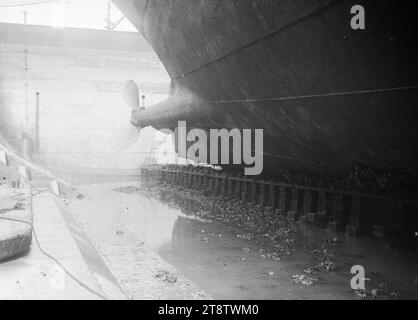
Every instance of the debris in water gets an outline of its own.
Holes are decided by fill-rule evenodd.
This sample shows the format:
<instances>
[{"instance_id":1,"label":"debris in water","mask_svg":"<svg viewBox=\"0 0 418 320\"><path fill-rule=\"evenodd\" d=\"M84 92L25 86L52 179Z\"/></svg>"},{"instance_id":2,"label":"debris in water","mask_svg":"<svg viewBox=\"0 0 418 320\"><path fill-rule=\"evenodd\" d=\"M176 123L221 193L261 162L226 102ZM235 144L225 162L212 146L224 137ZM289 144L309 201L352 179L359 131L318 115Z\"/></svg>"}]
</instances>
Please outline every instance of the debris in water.
<instances>
[{"instance_id":1,"label":"debris in water","mask_svg":"<svg viewBox=\"0 0 418 320\"><path fill-rule=\"evenodd\" d=\"M334 262L327 260L320 262L317 264L313 266L314 270L318 271L319 272L332 272L336 270L336 265Z\"/></svg>"},{"instance_id":2,"label":"debris in water","mask_svg":"<svg viewBox=\"0 0 418 320\"><path fill-rule=\"evenodd\" d=\"M162 281L167 282L173 284L177 282L178 280L177 275L176 277L173 273L163 270L158 270L156 275L155 276L156 278L161 280Z\"/></svg>"},{"instance_id":3,"label":"debris in water","mask_svg":"<svg viewBox=\"0 0 418 320\"><path fill-rule=\"evenodd\" d=\"M390 289L390 283L389 281L385 281L381 283L380 283L377 288L374 288L370 290L366 289L360 290L354 290L354 294L363 299L395 299L399 297L398 293Z\"/></svg>"},{"instance_id":4,"label":"debris in water","mask_svg":"<svg viewBox=\"0 0 418 320\"><path fill-rule=\"evenodd\" d=\"M291 277L293 277L295 283L301 285L307 286L311 286L315 283L313 282L317 282L319 279L315 277L306 275L301 275L295 274Z\"/></svg>"}]
</instances>

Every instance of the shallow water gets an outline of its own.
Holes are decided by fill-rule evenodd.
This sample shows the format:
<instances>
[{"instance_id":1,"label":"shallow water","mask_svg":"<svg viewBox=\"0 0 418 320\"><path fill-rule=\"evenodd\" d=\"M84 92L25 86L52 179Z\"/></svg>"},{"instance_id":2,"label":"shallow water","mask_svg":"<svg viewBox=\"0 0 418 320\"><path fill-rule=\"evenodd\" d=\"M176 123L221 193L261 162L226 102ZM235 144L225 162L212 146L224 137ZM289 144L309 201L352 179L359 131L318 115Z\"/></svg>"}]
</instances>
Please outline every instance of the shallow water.
<instances>
[{"instance_id":1,"label":"shallow water","mask_svg":"<svg viewBox=\"0 0 418 320\"><path fill-rule=\"evenodd\" d=\"M179 209L172 208L158 200L143 195L114 192L110 186L84 186L79 190L97 204L105 203L112 206L113 217L106 217L122 224L126 230L134 234L169 262L177 268L179 272L194 282L216 299L357 299L350 287L350 270L353 265L363 265L366 271L366 278L371 279L366 284L367 289L375 288L384 281L389 281L390 290L396 292L400 298L418 299L418 257L416 253L393 250L376 239L366 238L346 238L341 234L337 235L338 240L334 248L337 271L318 274L319 281L310 286L295 285L292 275L301 274L306 267L315 263L317 258L311 254L312 250L318 248L325 232L317 227L301 224L295 226L295 244L290 255L280 256L280 262L264 258L264 252L272 249L253 240L248 240L236 237L246 232L218 222L204 221L193 215L187 215Z\"/></svg>"}]
</instances>

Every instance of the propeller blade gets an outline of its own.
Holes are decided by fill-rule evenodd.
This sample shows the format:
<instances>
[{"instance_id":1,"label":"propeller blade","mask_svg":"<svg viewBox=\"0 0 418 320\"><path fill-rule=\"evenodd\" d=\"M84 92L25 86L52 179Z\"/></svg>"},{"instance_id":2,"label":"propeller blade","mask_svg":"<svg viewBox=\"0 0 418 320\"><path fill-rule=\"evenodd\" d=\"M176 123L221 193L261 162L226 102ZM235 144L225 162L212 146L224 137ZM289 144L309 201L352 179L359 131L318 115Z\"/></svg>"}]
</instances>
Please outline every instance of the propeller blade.
<instances>
[{"instance_id":1,"label":"propeller blade","mask_svg":"<svg viewBox=\"0 0 418 320\"><path fill-rule=\"evenodd\" d=\"M138 87L134 81L130 80L126 84L122 90L121 94L123 99L129 107L133 110L139 110L140 108L139 93L139 91Z\"/></svg>"},{"instance_id":2,"label":"propeller blade","mask_svg":"<svg viewBox=\"0 0 418 320\"><path fill-rule=\"evenodd\" d=\"M129 126L122 129L111 138L109 142L113 149L117 151L124 151L128 149L132 146L139 140L141 132L141 128L135 126L131 124Z\"/></svg>"}]
</instances>

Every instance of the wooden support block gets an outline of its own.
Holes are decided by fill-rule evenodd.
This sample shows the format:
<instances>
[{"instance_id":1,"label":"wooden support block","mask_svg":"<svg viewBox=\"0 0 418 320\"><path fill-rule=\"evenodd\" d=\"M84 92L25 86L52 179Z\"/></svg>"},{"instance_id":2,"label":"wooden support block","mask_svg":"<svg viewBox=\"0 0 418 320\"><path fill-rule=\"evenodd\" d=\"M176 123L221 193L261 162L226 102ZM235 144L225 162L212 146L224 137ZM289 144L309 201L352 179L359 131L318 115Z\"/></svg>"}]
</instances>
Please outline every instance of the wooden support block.
<instances>
[{"instance_id":1,"label":"wooden support block","mask_svg":"<svg viewBox=\"0 0 418 320\"><path fill-rule=\"evenodd\" d=\"M233 198L236 199L240 199L241 186L241 182L238 180L236 181L235 182L235 186L233 192ZM231 182L232 184L232 179Z\"/></svg>"},{"instance_id":2,"label":"wooden support block","mask_svg":"<svg viewBox=\"0 0 418 320\"><path fill-rule=\"evenodd\" d=\"M311 190L305 190L304 192L303 209L303 215L308 215L310 212L311 214L312 200L312 194Z\"/></svg>"},{"instance_id":3,"label":"wooden support block","mask_svg":"<svg viewBox=\"0 0 418 320\"><path fill-rule=\"evenodd\" d=\"M284 215L285 211L281 209L276 209L275 212L276 217L277 216L281 216Z\"/></svg>"},{"instance_id":4,"label":"wooden support block","mask_svg":"<svg viewBox=\"0 0 418 320\"><path fill-rule=\"evenodd\" d=\"M208 175L207 178L205 186L205 190L209 190L210 193L213 188L213 177L212 177Z\"/></svg>"},{"instance_id":5,"label":"wooden support block","mask_svg":"<svg viewBox=\"0 0 418 320\"><path fill-rule=\"evenodd\" d=\"M299 216L299 220L300 222L305 224L307 221L307 215L303 214Z\"/></svg>"},{"instance_id":6,"label":"wooden support block","mask_svg":"<svg viewBox=\"0 0 418 320\"><path fill-rule=\"evenodd\" d=\"M296 188L292 188L290 210L288 210L287 214L288 220L289 222L293 222L296 221L297 212L298 204L298 191Z\"/></svg>"},{"instance_id":7,"label":"wooden support block","mask_svg":"<svg viewBox=\"0 0 418 320\"><path fill-rule=\"evenodd\" d=\"M224 175L220 177L220 195L225 198L228 197L228 189L227 191L228 183L228 179L226 175Z\"/></svg>"},{"instance_id":8,"label":"wooden support block","mask_svg":"<svg viewBox=\"0 0 418 320\"><path fill-rule=\"evenodd\" d=\"M259 205L264 206L265 194L265 186L264 182L261 182L259 185L259 192L258 203Z\"/></svg>"},{"instance_id":9,"label":"wooden support block","mask_svg":"<svg viewBox=\"0 0 418 320\"><path fill-rule=\"evenodd\" d=\"M171 179L170 183L173 185L177 184L176 183L176 172L171 172Z\"/></svg>"},{"instance_id":10,"label":"wooden support block","mask_svg":"<svg viewBox=\"0 0 418 320\"><path fill-rule=\"evenodd\" d=\"M241 197L240 202L245 203L247 202L247 196L246 192L241 192Z\"/></svg>"},{"instance_id":11,"label":"wooden support block","mask_svg":"<svg viewBox=\"0 0 418 320\"><path fill-rule=\"evenodd\" d=\"M234 181L230 179L227 178L226 181L226 188L227 190L226 195L229 199L233 199L234 189Z\"/></svg>"},{"instance_id":12,"label":"wooden support block","mask_svg":"<svg viewBox=\"0 0 418 320\"><path fill-rule=\"evenodd\" d=\"M190 172L188 172L186 176L186 187L189 189L193 188L192 187L192 173Z\"/></svg>"},{"instance_id":13,"label":"wooden support block","mask_svg":"<svg viewBox=\"0 0 418 320\"><path fill-rule=\"evenodd\" d=\"M292 188L291 192L291 203L289 212L290 211L296 213L297 213L298 203L298 189L296 188Z\"/></svg>"},{"instance_id":14,"label":"wooden support block","mask_svg":"<svg viewBox=\"0 0 418 320\"><path fill-rule=\"evenodd\" d=\"M196 183L194 183L195 179L194 181L195 176L193 171L189 171L188 173L187 182L187 188L192 189L194 188L194 184Z\"/></svg>"},{"instance_id":15,"label":"wooden support block","mask_svg":"<svg viewBox=\"0 0 418 320\"><path fill-rule=\"evenodd\" d=\"M358 226L354 225L350 225L350 224L346 226L346 235L349 237L355 237L357 235L358 231Z\"/></svg>"},{"instance_id":16,"label":"wooden support block","mask_svg":"<svg viewBox=\"0 0 418 320\"><path fill-rule=\"evenodd\" d=\"M338 222L333 221L328 223L328 228L329 228L331 232L338 232L340 227L340 223Z\"/></svg>"},{"instance_id":17,"label":"wooden support block","mask_svg":"<svg viewBox=\"0 0 418 320\"><path fill-rule=\"evenodd\" d=\"M192 173L191 176L191 187L190 185L191 189L192 189L196 190L197 188L197 175L194 173Z\"/></svg>"},{"instance_id":18,"label":"wooden support block","mask_svg":"<svg viewBox=\"0 0 418 320\"><path fill-rule=\"evenodd\" d=\"M206 189L208 185L208 177L205 173L203 176L202 174L201 181L201 186L200 184L201 189Z\"/></svg>"},{"instance_id":19,"label":"wooden support block","mask_svg":"<svg viewBox=\"0 0 418 320\"><path fill-rule=\"evenodd\" d=\"M211 179L212 183L211 185L212 185L211 191L212 195L216 196L218 195L219 185L219 178L217 176L213 176Z\"/></svg>"},{"instance_id":20,"label":"wooden support block","mask_svg":"<svg viewBox=\"0 0 418 320\"><path fill-rule=\"evenodd\" d=\"M294 211L288 211L287 213L287 217L289 222L294 222L296 218L296 212Z\"/></svg>"},{"instance_id":21,"label":"wooden support block","mask_svg":"<svg viewBox=\"0 0 418 320\"><path fill-rule=\"evenodd\" d=\"M181 186L185 187L186 188L187 188L188 178L188 173L185 171L182 172L182 177Z\"/></svg>"},{"instance_id":22,"label":"wooden support block","mask_svg":"<svg viewBox=\"0 0 418 320\"><path fill-rule=\"evenodd\" d=\"M200 178L200 189L205 189L207 184L207 177L204 173Z\"/></svg>"},{"instance_id":23,"label":"wooden support block","mask_svg":"<svg viewBox=\"0 0 418 320\"><path fill-rule=\"evenodd\" d=\"M191 176L189 172L187 170L185 173L184 171L183 185L185 188L189 188L190 184L190 178Z\"/></svg>"},{"instance_id":24,"label":"wooden support block","mask_svg":"<svg viewBox=\"0 0 418 320\"><path fill-rule=\"evenodd\" d=\"M184 171L183 170L182 175L181 186L185 188L187 188L187 181L188 173Z\"/></svg>"},{"instance_id":25,"label":"wooden support block","mask_svg":"<svg viewBox=\"0 0 418 320\"><path fill-rule=\"evenodd\" d=\"M275 192L276 191L275 186L274 184L269 184L269 198L267 202L267 206L269 206L273 208L275 208L276 201Z\"/></svg>"},{"instance_id":26,"label":"wooden support block","mask_svg":"<svg viewBox=\"0 0 418 320\"><path fill-rule=\"evenodd\" d=\"M284 187L280 187L279 190L279 205L278 209L283 213L285 212L286 208L286 189Z\"/></svg>"},{"instance_id":27,"label":"wooden support block","mask_svg":"<svg viewBox=\"0 0 418 320\"><path fill-rule=\"evenodd\" d=\"M199 175L196 171L192 176L192 189L197 190L199 190L199 186L198 183L199 179Z\"/></svg>"},{"instance_id":28,"label":"wooden support block","mask_svg":"<svg viewBox=\"0 0 418 320\"><path fill-rule=\"evenodd\" d=\"M243 181L242 183L241 200L241 201L246 202L247 200L248 185L247 182Z\"/></svg>"},{"instance_id":29,"label":"wooden support block","mask_svg":"<svg viewBox=\"0 0 418 320\"><path fill-rule=\"evenodd\" d=\"M309 223L315 223L315 221L316 213L309 212L307 215L306 221Z\"/></svg>"},{"instance_id":30,"label":"wooden support block","mask_svg":"<svg viewBox=\"0 0 418 320\"><path fill-rule=\"evenodd\" d=\"M269 206L266 206L264 210L264 214L270 216L273 214L273 208Z\"/></svg>"},{"instance_id":31,"label":"wooden support block","mask_svg":"<svg viewBox=\"0 0 418 320\"><path fill-rule=\"evenodd\" d=\"M257 193L256 184L254 181L251 183L250 196L250 203L255 204L256 204L256 199Z\"/></svg>"},{"instance_id":32,"label":"wooden support block","mask_svg":"<svg viewBox=\"0 0 418 320\"><path fill-rule=\"evenodd\" d=\"M373 225L372 228L372 235L377 238L384 238L384 226L377 225Z\"/></svg>"},{"instance_id":33,"label":"wooden support block","mask_svg":"<svg viewBox=\"0 0 418 320\"><path fill-rule=\"evenodd\" d=\"M318 200L318 205L317 212L319 216L321 216L325 217L326 215L326 194L324 191L320 191L319 193Z\"/></svg>"},{"instance_id":34,"label":"wooden support block","mask_svg":"<svg viewBox=\"0 0 418 320\"><path fill-rule=\"evenodd\" d=\"M360 197L354 196L351 199L350 221L349 223L351 226L355 226L358 227L360 224L360 216L361 212L362 200Z\"/></svg>"},{"instance_id":35,"label":"wooden support block","mask_svg":"<svg viewBox=\"0 0 418 320\"><path fill-rule=\"evenodd\" d=\"M332 201L331 216L332 221L340 224L342 221L342 210L343 204L342 195L340 194L335 194Z\"/></svg>"}]
</instances>

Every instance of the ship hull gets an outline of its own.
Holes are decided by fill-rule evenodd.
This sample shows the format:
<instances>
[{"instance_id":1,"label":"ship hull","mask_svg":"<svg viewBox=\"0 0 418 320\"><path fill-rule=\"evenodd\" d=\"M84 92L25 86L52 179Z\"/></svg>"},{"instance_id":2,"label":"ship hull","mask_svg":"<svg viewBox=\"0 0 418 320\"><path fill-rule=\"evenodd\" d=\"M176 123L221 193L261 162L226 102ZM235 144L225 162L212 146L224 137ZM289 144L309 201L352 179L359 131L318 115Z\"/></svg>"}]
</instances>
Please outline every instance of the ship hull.
<instances>
[{"instance_id":1,"label":"ship hull","mask_svg":"<svg viewBox=\"0 0 418 320\"><path fill-rule=\"evenodd\" d=\"M417 164L418 118L418 61L417 38L413 31L416 26L413 10L401 1L362 1L366 11L366 30L353 30L350 25L352 1L308 0L288 1L239 1L175 0L171 1L117 0L114 1L143 34L155 50L173 81L173 94L170 99L146 110L134 114L133 122L142 127L150 125L158 129L175 127L180 120L185 120L193 128L264 129L264 173L273 174L286 167L296 167L311 170L330 170L341 171L358 164L381 169L405 169Z\"/></svg>"}]
</instances>

